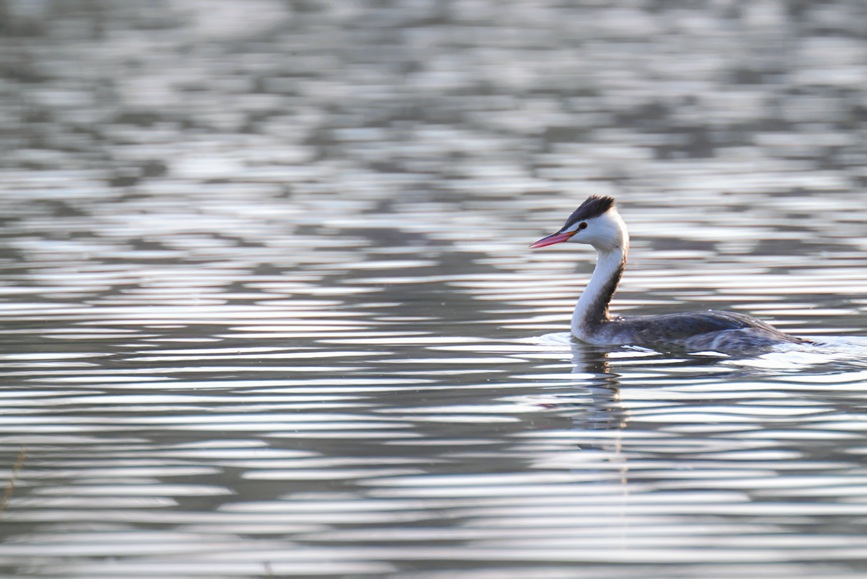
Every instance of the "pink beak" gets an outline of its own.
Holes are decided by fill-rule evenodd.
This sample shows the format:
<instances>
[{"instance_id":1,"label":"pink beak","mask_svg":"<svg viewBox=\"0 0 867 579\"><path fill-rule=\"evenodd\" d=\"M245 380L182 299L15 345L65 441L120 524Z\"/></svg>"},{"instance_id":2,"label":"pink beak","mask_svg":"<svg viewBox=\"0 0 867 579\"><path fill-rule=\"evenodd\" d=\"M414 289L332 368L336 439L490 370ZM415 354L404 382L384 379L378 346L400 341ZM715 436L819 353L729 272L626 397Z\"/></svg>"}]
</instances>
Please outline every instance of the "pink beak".
<instances>
[{"instance_id":1,"label":"pink beak","mask_svg":"<svg viewBox=\"0 0 867 579\"><path fill-rule=\"evenodd\" d=\"M535 249L544 247L567 241L574 235L574 232L565 232L561 233L556 233L543 238L530 245L530 248Z\"/></svg>"}]
</instances>

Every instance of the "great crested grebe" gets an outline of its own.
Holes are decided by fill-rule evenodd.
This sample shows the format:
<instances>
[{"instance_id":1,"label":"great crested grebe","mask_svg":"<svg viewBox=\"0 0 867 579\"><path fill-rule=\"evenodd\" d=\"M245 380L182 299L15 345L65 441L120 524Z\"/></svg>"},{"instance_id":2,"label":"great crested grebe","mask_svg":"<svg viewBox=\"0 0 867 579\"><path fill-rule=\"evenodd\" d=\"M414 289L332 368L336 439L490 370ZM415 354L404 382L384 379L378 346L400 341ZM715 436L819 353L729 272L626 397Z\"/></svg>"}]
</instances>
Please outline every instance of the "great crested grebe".
<instances>
[{"instance_id":1,"label":"great crested grebe","mask_svg":"<svg viewBox=\"0 0 867 579\"><path fill-rule=\"evenodd\" d=\"M571 322L571 334L580 341L602 346L633 345L662 350L716 351L731 354L751 354L766 351L778 345L805 343L810 341L784 333L761 321L744 314L711 310L696 312L658 315L621 317L609 315L609 304L624 271L629 245L629 237L625 223L617 211L612 196L591 196L573 212L559 231L533 243L530 248L540 248L568 241L592 245L597 250L597 262L590 280L576 305Z\"/></svg>"}]
</instances>

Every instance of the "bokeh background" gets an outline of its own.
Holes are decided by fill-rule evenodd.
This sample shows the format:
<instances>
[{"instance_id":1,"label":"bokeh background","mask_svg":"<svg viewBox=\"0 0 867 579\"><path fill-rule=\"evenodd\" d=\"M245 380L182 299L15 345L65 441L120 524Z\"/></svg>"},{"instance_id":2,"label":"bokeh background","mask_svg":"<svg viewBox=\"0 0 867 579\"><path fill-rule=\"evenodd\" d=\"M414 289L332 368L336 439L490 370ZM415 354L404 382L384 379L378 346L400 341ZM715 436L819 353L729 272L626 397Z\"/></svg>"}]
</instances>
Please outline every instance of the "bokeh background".
<instances>
[{"instance_id":1,"label":"bokeh background","mask_svg":"<svg viewBox=\"0 0 867 579\"><path fill-rule=\"evenodd\" d=\"M292 576L429 578L860 577L867 566L863 340L867 306L867 4L861 0L556 0L208 0L0 0L0 464L5 488L0 504L0 568L9 575L43 577L249 577ZM593 254L578 247L529 252L528 244L552 230L589 194L615 195L633 236L629 269L617 297L617 313L713 308L751 312L793 333L822 339L823 348L747 361L624 350L605 354L568 342L570 311L593 266Z\"/></svg>"}]
</instances>

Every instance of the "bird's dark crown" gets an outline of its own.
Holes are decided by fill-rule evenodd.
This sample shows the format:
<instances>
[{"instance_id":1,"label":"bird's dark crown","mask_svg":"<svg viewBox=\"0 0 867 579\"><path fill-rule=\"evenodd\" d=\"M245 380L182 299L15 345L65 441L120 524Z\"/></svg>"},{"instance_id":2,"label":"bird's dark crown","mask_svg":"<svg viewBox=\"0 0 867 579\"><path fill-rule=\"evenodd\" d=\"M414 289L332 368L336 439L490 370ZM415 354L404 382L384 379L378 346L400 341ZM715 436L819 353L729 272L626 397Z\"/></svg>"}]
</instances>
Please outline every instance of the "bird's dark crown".
<instances>
[{"instance_id":1,"label":"bird's dark crown","mask_svg":"<svg viewBox=\"0 0 867 579\"><path fill-rule=\"evenodd\" d=\"M570 216L566 221L561 231L566 230L577 222L600 216L613 207L615 201L613 197L592 195L585 200Z\"/></svg>"}]
</instances>

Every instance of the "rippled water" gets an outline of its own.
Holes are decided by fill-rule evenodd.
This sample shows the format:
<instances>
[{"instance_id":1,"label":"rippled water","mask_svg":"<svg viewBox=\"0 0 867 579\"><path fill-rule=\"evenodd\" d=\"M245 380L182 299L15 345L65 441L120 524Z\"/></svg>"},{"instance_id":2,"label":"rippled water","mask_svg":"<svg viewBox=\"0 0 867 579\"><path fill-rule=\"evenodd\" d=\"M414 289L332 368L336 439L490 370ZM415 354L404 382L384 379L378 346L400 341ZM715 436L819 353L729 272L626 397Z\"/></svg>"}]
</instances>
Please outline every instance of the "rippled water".
<instances>
[{"instance_id":1,"label":"rippled water","mask_svg":"<svg viewBox=\"0 0 867 579\"><path fill-rule=\"evenodd\" d=\"M156 1L137 3L0 1L0 345L0 571L27 577L367 577L419 578L860 577L867 572L867 259L867 171L867 13L861 0L786 5L778 2L400 2ZM617 312L655 313L712 307L752 313L820 344L748 359L590 348L568 340L569 313L593 266L593 253L580 247L530 251L527 244L552 231L590 193L616 195L633 237L629 268L616 300Z\"/></svg>"}]
</instances>

